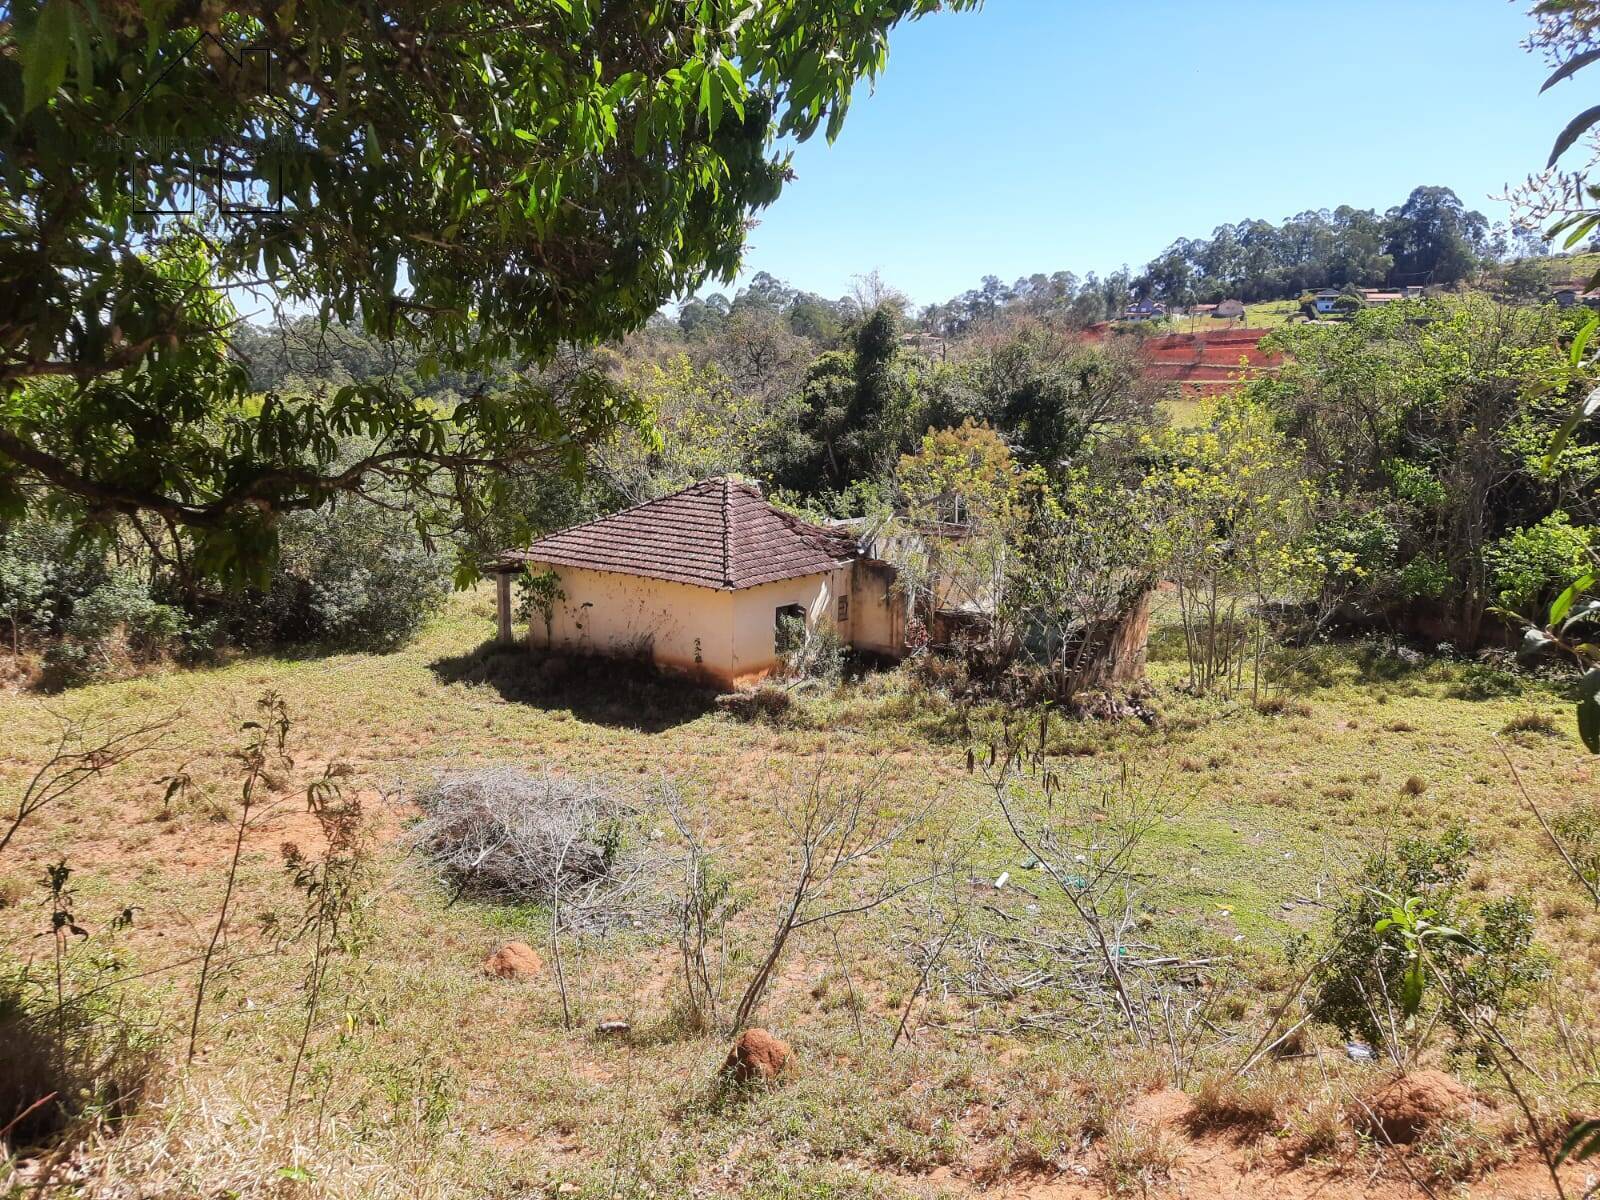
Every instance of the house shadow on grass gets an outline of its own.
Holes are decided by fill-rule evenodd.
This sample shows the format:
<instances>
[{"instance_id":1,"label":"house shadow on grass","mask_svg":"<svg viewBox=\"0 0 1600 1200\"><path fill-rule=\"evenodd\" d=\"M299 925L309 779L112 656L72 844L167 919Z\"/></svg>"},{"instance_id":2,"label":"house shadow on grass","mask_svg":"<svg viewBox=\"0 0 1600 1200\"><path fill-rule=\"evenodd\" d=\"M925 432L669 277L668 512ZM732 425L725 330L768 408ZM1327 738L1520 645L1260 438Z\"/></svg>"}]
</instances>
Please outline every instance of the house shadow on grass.
<instances>
[{"instance_id":1,"label":"house shadow on grass","mask_svg":"<svg viewBox=\"0 0 1600 1200\"><path fill-rule=\"evenodd\" d=\"M716 691L689 679L662 674L647 662L562 655L543 655L522 645L501 643L490 639L468 653L434 660L429 666L442 682L492 687L504 700L550 711L570 712L574 717L592 723L656 733L690 722L716 709Z\"/></svg>"}]
</instances>

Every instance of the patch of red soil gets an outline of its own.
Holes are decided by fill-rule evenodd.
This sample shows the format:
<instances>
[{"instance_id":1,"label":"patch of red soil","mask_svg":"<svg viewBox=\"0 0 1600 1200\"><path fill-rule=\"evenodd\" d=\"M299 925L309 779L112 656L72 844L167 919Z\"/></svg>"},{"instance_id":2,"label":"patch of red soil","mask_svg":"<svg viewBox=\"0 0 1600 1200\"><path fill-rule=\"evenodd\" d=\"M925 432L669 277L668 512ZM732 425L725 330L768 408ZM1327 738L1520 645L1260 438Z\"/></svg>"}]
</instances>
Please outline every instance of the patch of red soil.
<instances>
[{"instance_id":1,"label":"patch of red soil","mask_svg":"<svg viewBox=\"0 0 1600 1200\"><path fill-rule=\"evenodd\" d=\"M1147 377L1163 381L1183 383L1191 390L1208 393L1227 390L1256 375L1276 371L1283 361L1283 356L1262 351L1258 343L1272 331L1266 329L1241 328L1195 333L1176 333L1145 339L1138 348L1145 360ZM1097 341L1109 335L1104 327L1093 327L1083 333L1086 340Z\"/></svg>"},{"instance_id":2,"label":"patch of red soil","mask_svg":"<svg viewBox=\"0 0 1600 1200\"><path fill-rule=\"evenodd\" d=\"M502 979L518 979L535 977L542 973L543 963L538 953L522 941L513 941L505 944L486 959L482 965L483 972L492 977Z\"/></svg>"},{"instance_id":3,"label":"patch of red soil","mask_svg":"<svg viewBox=\"0 0 1600 1200\"><path fill-rule=\"evenodd\" d=\"M731 1049L723 1069L740 1082L774 1079L789 1066L793 1058L791 1046L764 1029L752 1028L742 1033Z\"/></svg>"},{"instance_id":4,"label":"patch of red soil","mask_svg":"<svg viewBox=\"0 0 1600 1200\"><path fill-rule=\"evenodd\" d=\"M1472 1104L1472 1091L1450 1075L1434 1070L1421 1070L1392 1080L1368 1096L1364 1103L1363 1124L1381 1139L1400 1145L1410 1144L1429 1128L1464 1111Z\"/></svg>"},{"instance_id":5,"label":"patch of red soil","mask_svg":"<svg viewBox=\"0 0 1600 1200\"><path fill-rule=\"evenodd\" d=\"M1226 1197L1230 1200L1417 1200L1444 1193L1436 1187L1431 1193L1414 1179L1401 1160L1414 1152L1408 1149L1384 1149L1377 1160L1304 1160L1271 1135L1245 1141L1224 1134L1195 1132L1192 1100L1180 1090L1164 1089L1138 1096L1121 1111L1122 1122L1159 1132L1176 1154L1168 1177L1145 1180L1138 1195L1204 1200ZM1029 1170L991 1183L979 1181L963 1166L932 1175L899 1177L913 1194L959 1195L965 1200L1106 1200L1120 1194L1106 1179L1098 1147L1077 1155L1059 1170ZM1543 1164L1529 1151L1470 1185L1473 1200L1545 1200L1556 1194ZM1568 1169L1562 1173L1573 1194L1582 1194L1582 1172ZM1436 1097L1440 1089L1430 1085L1426 1093Z\"/></svg>"},{"instance_id":6,"label":"patch of red soil","mask_svg":"<svg viewBox=\"0 0 1600 1200\"><path fill-rule=\"evenodd\" d=\"M1176 1128L1188 1122L1193 1107L1190 1099L1183 1091L1172 1089L1164 1089L1144 1094L1131 1102L1126 1109L1124 1116L1137 1123L1161 1128Z\"/></svg>"}]
</instances>

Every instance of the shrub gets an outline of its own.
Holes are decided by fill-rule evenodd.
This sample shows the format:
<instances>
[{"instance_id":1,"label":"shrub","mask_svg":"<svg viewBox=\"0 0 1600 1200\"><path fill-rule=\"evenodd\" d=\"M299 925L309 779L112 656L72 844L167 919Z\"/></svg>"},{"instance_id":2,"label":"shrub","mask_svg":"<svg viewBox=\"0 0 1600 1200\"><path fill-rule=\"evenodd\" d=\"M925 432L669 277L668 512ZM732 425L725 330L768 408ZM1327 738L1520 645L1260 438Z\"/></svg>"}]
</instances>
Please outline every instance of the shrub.
<instances>
[{"instance_id":1,"label":"shrub","mask_svg":"<svg viewBox=\"0 0 1600 1200\"><path fill-rule=\"evenodd\" d=\"M1401 596L1406 599L1439 599L1445 596L1452 586L1453 576L1449 566L1440 555L1421 552L1413 558L1399 571L1398 584Z\"/></svg>"},{"instance_id":2,"label":"shrub","mask_svg":"<svg viewBox=\"0 0 1600 1200\"><path fill-rule=\"evenodd\" d=\"M1444 486L1430 469L1423 465L1404 458L1395 457L1385 461L1383 465L1390 478L1392 489L1399 497L1425 510L1439 510L1444 508L1448 501L1448 494Z\"/></svg>"},{"instance_id":3,"label":"shrub","mask_svg":"<svg viewBox=\"0 0 1600 1200\"><path fill-rule=\"evenodd\" d=\"M1567 587L1589 562L1596 541L1592 529L1586 526L1573 526L1567 514L1558 510L1531 527L1518 528L1486 547L1484 554L1490 584L1500 605L1506 609L1519 610L1539 606Z\"/></svg>"},{"instance_id":4,"label":"shrub","mask_svg":"<svg viewBox=\"0 0 1600 1200\"><path fill-rule=\"evenodd\" d=\"M1448 913L1467 870L1473 844L1463 828L1455 825L1436 839L1406 839L1389 855L1378 854L1369 859L1334 913L1327 959L1316 973L1310 1004L1312 1015L1335 1026L1346 1035L1358 1034L1372 1045L1382 1044L1384 1034L1378 1014L1386 996L1397 1000L1406 963L1398 932L1392 929L1379 933L1374 928L1387 914L1386 897L1425 896L1435 908Z\"/></svg>"},{"instance_id":5,"label":"shrub","mask_svg":"<svg viewBox=\"0 0 1600 1200\"><path fill-rule=\"evenodd\" d=\"M1460 680L1451 690L1451 695L1464 699L1477 700L1501 698L1515 696L1523 692L1523 680L1517 673L1504 667L1494 660L1468 664L1462 671Z\"/></svg>"},{"instance_id":6,"label":"shrub","mask_svg":"<svg viewBox=\"0 0 1600 1200\"><path fill-rule=\"evenodd\" d=\"M1363 513L1336 510L1310 532L1307 541L1310 551L1321 564L1325 575L1325 588L1332 593L1370 593L1379 581L1391 578L1399 548L1399 529L1385 511L1374 509Z\"/></svg>"},{"instance_id":7,"label":"shrub","mask_svg":"<svg viewBox=\"0 0 1600 1200\"><path fill-rule=\"evenodd\" d=\"M1520 1011L1528 1002L1531 988L1548 976L1546 957L1534 949L1534 914L1531 906L1523 897L1509 896L1487 901L1469 933L1476 951L1450 963L1452 1000L1444 1009L1445 1019L1463 1042L1471 1042L1473 1022L1486 1012L1504 1015Z\"/></svg>"},{"instance_id":8,"label":"shrub","mask_svg":"<svg viewBox=\"0 0 1600 1200\"><path fill-rule=\"evenodd\" d=\"M545 630L547 644L553 636L552 627L557 604L565 600L566 596L557 573L549 569L537 572L526 566L515 579L519 598L514 618L519 624L526 625L537 614Z\"/></svg>"},{"instance_id":9,"label":"shrub","mask_svg":"<svg viewBox=\"0 0 1600 1200\"><path fill-rule=\"evenodd\" d=\"M1475 916L1460 903L1459 892L1470 865L1473 844L1459 824L1435 838L1422 837L1402 840L1392 853L1371 857L1334 914L1326 956L1314 975L1309 1005L1312 1016L1377 1046L1394 1037L1406 991L1406 975L1413 961L1404 922L1394 920L1398 907L1411 900L1432 926L1459 931L1459 937L1442 937L1427 943L1429 972L1442 974L1447 995L1435 1008L1464 1044L1472 1040L1470 1014L1492 1010L1503 1016L1518 1011L1527 1004L1531 986L1545 975L1543 959L1532 950L1533 912L1526 902L1513 896L1486 903ZM1414 1027L1425 1031L1432 1023L1419 1019Z\"/></svg>"},{"instance_id":10,"label":"shrub","mask_svg":"<svg viewBox=\"0 0 1600 1200\"><path fill-rule=\"evenodd\" d=\"M192 645L205 640L205 627L195 628L181 608L156 601L145 581L131 571L118 570L73 604L70 616L63 623L58 640L51 644L45 655L46 669L58 683L71 683L102 675L113 675L187 651Z\"/></svg>"},{"instance_id":11,"label":"shrub","mask_svg":"<svg viewBox=\"0 0 1600 1200\"><path fill-rule=\"evenodd\" d=\"M71 613L76 602L85 597L106 581L108 572L102 549L74 538L70 524L30 513L0 529L0 616L7 621L13 646L20 646L24 634L54 635Z\"/></svg>"},{"instance_id":12,"label":"shrub","mask_svg":"<svg viewBox=\"0 0 1600 1200\"><path fill-rule=\"evenodd\" d=\"M807 630L802 620L786 617L780 623L778 641L783 660L783 672L788 678L833 683L842 676L846 645L837 629L825 620L814 630Z\"/></svg>"},{"instance_id":13,"label":"shrub","mask_svg":"<svg viewBox=\"0 0 1600 1200\"><path fill-rule=\"evenodd\" d=\"M449 587L447 558L424 543L410 517L372 504L345 502L287 517L280 531L280 557L267 592L250 594L230 605L230 629L244 643L313 643L346 650L388 651L406 642L444 601Z\"/></svg>"}]
</instances>

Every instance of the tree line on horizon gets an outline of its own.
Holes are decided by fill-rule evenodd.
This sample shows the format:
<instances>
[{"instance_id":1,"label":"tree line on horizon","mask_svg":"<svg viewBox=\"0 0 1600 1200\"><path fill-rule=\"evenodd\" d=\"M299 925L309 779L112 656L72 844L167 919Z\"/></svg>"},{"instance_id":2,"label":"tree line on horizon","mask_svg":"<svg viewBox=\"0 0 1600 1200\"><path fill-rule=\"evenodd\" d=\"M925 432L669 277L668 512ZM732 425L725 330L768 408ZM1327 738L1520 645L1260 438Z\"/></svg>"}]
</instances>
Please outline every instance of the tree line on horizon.
<instances>
[{"instance_id":1,"label":"tree line on horizon","mask_svg":"<svg viewBox=\"0 0 1600 1200\"><path fill-rule=\"evenodd\" d=\"M1347 205L1298 213L1277 224L1254 217L1217 227L1208 238L1179 237L1137 273L1126 267L1103 276L1062 271L1032 274L1009 284L991 273L976 287L916 312L918 328L942 337L957 336L1007 310L1049 317L1080 327L1119 317L1136 298L1175 307L1237 299L1249 303L1289 298L1320 289L1412 285L1451 287L1469 279L1483 267L1548 253L1549 245L1538 232L1497 223L1468 208L1449 187L1419 186L1400 204L1382 213ZM833 300L788 286L764 271L731 298L718 293L688 299L679 308L675 324L690 336L716 331L741 308L783 312L793 333L829 342L878 301L895 295L873 277L866 297L852 295Z\"/></svg>"}]
</instances>

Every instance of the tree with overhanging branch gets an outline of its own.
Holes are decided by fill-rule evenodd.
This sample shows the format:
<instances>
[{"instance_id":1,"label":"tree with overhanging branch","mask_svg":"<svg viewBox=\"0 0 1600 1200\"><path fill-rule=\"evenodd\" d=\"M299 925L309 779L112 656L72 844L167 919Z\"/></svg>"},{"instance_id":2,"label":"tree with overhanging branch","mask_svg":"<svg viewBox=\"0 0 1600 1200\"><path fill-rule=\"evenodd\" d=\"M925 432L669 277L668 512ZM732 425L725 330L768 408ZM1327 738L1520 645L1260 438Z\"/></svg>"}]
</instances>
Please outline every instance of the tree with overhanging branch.
<instances>
[{"instance_id":1,"label":"tree with overhanging branch","mask_svg":"<svg viewBox=\"0 0 1600 1200\"><path fill-rule=\"evenodd\" d=\"M579 469L586 445L648 414L623 391L594 371L551 388L534 369L564 344L591 344L640 327L666 300L735 273L752 211L773 202L789 177L793 141L839 133L857 83L884 67L888 31L899 22L981 0L426 0L23 1L0 10L0 519L35 499L72 514L91 533L120 517L191 549L187 568L210 577L257 578L273 556L275 519L346 493L379 493L433 529L492 503L506 470ZM229 351L242 297L255 297L406 343L423 371L482 371L482 386L443 409L373 379L311 396L251 395L246 364Z\"/></svg>"}]
</instances>

